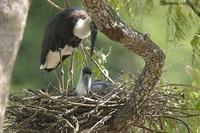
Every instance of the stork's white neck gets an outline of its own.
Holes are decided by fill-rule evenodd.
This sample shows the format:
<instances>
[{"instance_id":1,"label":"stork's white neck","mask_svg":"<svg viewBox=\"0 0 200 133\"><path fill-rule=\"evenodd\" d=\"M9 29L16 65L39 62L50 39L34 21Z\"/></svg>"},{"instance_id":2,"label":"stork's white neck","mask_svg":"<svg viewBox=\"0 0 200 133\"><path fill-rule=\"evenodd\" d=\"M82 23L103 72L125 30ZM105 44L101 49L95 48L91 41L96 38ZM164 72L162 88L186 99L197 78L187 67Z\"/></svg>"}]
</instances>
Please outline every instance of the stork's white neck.
<instances>
[{"instance_id":1,"label":"stork's white neck","mask_svg":"<svg viewBox=\"0 0 200 133\"><path fill-rule=\"evenodd\" d=\"M89 17L85 19L84 20L80 18L80 20L79 18L75 25L73 29L73 31L74 35L80 38L81 39L85 39L91 34L90 25L91 21L92 23L92 19Z\"/></svg>"}]
</instances>

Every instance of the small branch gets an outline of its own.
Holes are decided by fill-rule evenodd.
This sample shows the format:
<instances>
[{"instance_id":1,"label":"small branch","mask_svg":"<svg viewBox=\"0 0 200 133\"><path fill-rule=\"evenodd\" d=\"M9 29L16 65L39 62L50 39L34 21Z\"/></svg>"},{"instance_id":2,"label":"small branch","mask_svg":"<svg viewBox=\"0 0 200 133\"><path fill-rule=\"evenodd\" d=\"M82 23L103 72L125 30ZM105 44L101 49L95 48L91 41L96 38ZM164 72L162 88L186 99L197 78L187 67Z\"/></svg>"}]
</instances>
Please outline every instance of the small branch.
<instances>
[{"instance_id":1,"label":"small branch","mask_svg":"<svg viewBox=\"0 0 200 133\"><path fill-rule=\"evenodd\" d=\"M59 90L61 93L62 87L62 85L60 80L56 71L55 72L56 79L58 83ZM50 83L54 86L51 82ZM56 87L55 86L55 88L56 88Z\"/></svg>"},{"instance_id":2,"label":"small branch","mask_svg":"<svg viewBox=\"0 0 200 133\"><path fill-rule=\"evenodd\" d=\"M51 0L47 0L48 4L49 2L50 4L51 5L57 9L60 10L64 10L64 9L57 5L53 2Z\"/></svg>"},{"instance_id":3,"label":"small branch","mask_svg":"<svg viewBox=\"0 0 200 133\"><path fill-rule=\"evenodd\" d=\"M34 113L28 118L22 121L17 127L18 128L25 126L25 125L31 121L37 116L39 111L35 111L35 113Z\"/></svg>"},{"instance_id":4,"label":"small branch","mask_svg":"<svg viewBox=\"0 0 200 133\"><path fill-rule=\"evenodd\" d=\"M199 5L200 7L200 2L197 0L196 1L196 2L193 0L194 1L187 0L186 1L188 5L193 11L196 15L200 17L200 8Z\"/></svg>"},{"instance_id":5,"label":"small branch","mask_svg":"<svg viewBox=\"0 0 200 133\"><path fill-rule=\"evenodd\" d=\"M66 119L62 118L67 124L71 129L75 130L75 127Z\"/></svg>"},{"instance_id":6,"label":"small branch","mask_svg":"<svg viewBox=\"0 0 200 133\"><path fill-rule=\"evenodd\" d=\"M88 62L86 55L87 55L84 48L83 43L83 41L80 46L81 46L81 50L83 54L84 58L84 62L86 66Z\"/></svg>"},{"instance_id":7,"label":"small branch","mask_svg":"<svg viewBox=\"0 0 200 133\"><path fill-rule=\"evenodd\" d=\"M64 6L65 8L70 7L70 4L68 0L64 0Z\"/></svg>"},{"instance_id":8,"label":"small branch","mask_svg":"<svg viewBox=\"0 0 200 133\"><path fill-rule=\"evenodd\" d=\"M42 133L40 131L29 129L17 129L16 132L20 132L29 133Z\"/></svg>"},{"instance_id":9,"label":"small branch","mask_svg":"<svg viewBox=\"0 0 200 133\"><path fill-rule=\"evenodd\" d=\"M166 132L158 131L148 128L144 126L138 125L133 125L142 129L144 129L153 133L168 133Z\"/></svg>"},{"instance_id":10,"label":"small branch","mask_svg":"<svg viewBox=\"0 0 200 133\"><path fill-rule=\"evenodd\" d=\"M83 49L87 55L94 63L101 72L106 78L107 79L112 83L115 83L109 76L105 74L101 67L95 60L92 56L91 57L89 53L83 46Z\"/></svg>"},{"instance_id":11,"label":"small branch","mask_svg":"<svg viewBox=\"0 0 200 133\"><path fill-rule=\"evenodd\" d=\"M187 124L187 122L186 124L183 120L170 116L164 116L164 117L169 119L173 119L180 122L184 125L185 125L185 126L187 129L188 133L192 133L191 129L190 128Z\"/></svg>"},{"instance_id":12,"label":"small branch","mask_svg":"<svg viewBox=\"0 0 200 133\"><path fill-rule=\"evenodd\" d=\"M59 50L60 57L61 67L61 79L60 83L61 81L60 93L63 93L65 88L65 84L64 81L65 83L64 78L64 69L63 64L64 66L62 59L62 57L61 50Z\"/></svg>"},{"instance_id":13,"label":"small branch","mask_svg":"<svg viewBox=\"0 0 200 133\"><path fill-rule=\"evenodd\" d=\"M77 118L74 116L71 117L75 123L75 125L76 125L74 129L74 133L77 133L79 130L79 124Z\"/></svg>"},{"instance_id":14,"label":"small branch","mask_svg":"<svg viewBox=\"0 0 200 133\"><path fill-rule=\"evenodd\" d=\"M71 56L70 70L69 73L70 73L71 85L72 89L74 86L74 61L75 51L74 51Z\"/></svg>"},{"instance_id":15,"label":"small branch","mask_svg":"<svg viewBox=\"0 0 200 133\"><path fill-rule=\"evenodd\" d=\"M184 84L163 84L165 85L160 85L156 87L163 87L176 86L183 87L187 87L198 90L200 91L200 88L198 87L193 86Z\"/></svg>"},{"instance_id":16,"label":"small branch","mask_svg":"<svg viewBox=\"0 0 200 133\"><path fill-rule=\"evenodd\" d=\"M99 121L92 127L87 131L88 133L93 132L94 132L95 129L98 125L98 128L100 124L101 125L103 126L106 121L111 118L112 114L116 112L117 111L115 108L115 110L111 112L106 116L104 117Z\"/></svg>"},{"instance_id":17,"label":"small branch","mask_svg":"<svg viewBox=\"0 0 200 133\"><path fill-rule=\"evenodd\" d=\"M63 103L67 103L73 105L87 107L96 107L97 105L95 104L90 104L78 103L69 101L56 99L43 92L40 90L39 93L45 97L43 98L47 98L51 100ZM99 107L106 107L110 108L120 106L124 106L123 102L122 104L117 104L103 105L98 105Z\"/></svg>"}]
</instances>

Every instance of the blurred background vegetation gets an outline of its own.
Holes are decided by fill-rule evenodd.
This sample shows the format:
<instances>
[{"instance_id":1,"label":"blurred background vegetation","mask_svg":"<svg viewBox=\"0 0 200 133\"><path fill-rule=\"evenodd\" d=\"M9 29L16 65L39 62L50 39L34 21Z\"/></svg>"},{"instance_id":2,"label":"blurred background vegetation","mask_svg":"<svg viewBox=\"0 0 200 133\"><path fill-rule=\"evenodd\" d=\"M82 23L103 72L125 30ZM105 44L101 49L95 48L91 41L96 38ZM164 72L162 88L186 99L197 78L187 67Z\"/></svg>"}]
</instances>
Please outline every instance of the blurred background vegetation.
<instances>
[{"instance_id":1,"label":"blurred background vegetation","mask_svg":"<svg viewBox=\"0 0 200 133\"><path fill-rule=\"evenodd\" d=\"M115 8L122 20L129 24L129 25L142 32L149 33L152 40L164 50L167 57L163 74L162 79L170 83L192 84L193 81L186 71L186 66L191 65L192 61L193 51L192 47L190 43L197 31L197 27L199 26L199 18L185 5L161 5L160 1L146 0L139 1L131 0L110 0L111 5ZM17 59L12 80L12 90L19 90L22 88L41 88L46 86L51 78L55 73L49 75L39 70L41 43L43 36L45 26L49 18L59 11L53 7L46 1L34 0L32 2L28 17L25 33ZM97 40L97 49L103 49L103 52L108 52L110 47L112 47L112 51L105 65L108 70L109 70L111 77L116 78L118 73L122 71L134 73L142 68L143 64L142 59L116 43L111 41L103 35L99 33ZM80 7L80 0L73 0L69 1L72 6ZM56 3L63 7L63 1L59 1L57 0Z\"/></svg>"},{"instance_id":2,"label":"blurred background vegetation","mask_svg":"<svg viewBox=\"0 0 200 133\"><path fill-rule=\"evenodd\" d=\"M163 5L164 0L139 0L141 1L133 0L109 0L111 5L115 9L122 20L137 30L141 32L150 34L150 38L163 49L166 55L166 61L162 77L160 83L181 84L185 84L193 86L200 87L200 19L185 3ZM45 26L49 18L59 11L54 7L52 7L46 0L33 0L31 6L23 39L17 59L12 78L12 91L20 91L24 88L40 89L46 87L49 83L49 81L56 83L55 78L55 73L53 72L49 74L39 70L41 44ZM110 40L102 34L100 32L97 39L96 46L98 50L102 50L103 53L107 54L111 48L110 54L103 63L108 71L110 76L114 79L118 77L118 73L126 72L134 74L140 71L144 64L143 60L139 57L116 43ZM185 96L198 100L194 102L189 100L184 103L191 103L190 105L200 111L200 101L199 90L194 92L187 88L184 92ZM77 50L76 54L75 69L76 69L75 76L75 80L79 75L81 67L79 60L82 60L80 50ZM195 130L194 132L200 132L200 121L191 124ZM77 7L82 7L79 0L69 0L71 5ZM55 0L55 3L63 7L63 1ZM180 126L179 132L185 131L185 128ZM68 60L66 64L70 64ZM183 87L180 91L184 91ZM180 2L178 0L173 1ZM172 130L170 130L176 132L178 131Z\"/></svg>"}]
</instances>

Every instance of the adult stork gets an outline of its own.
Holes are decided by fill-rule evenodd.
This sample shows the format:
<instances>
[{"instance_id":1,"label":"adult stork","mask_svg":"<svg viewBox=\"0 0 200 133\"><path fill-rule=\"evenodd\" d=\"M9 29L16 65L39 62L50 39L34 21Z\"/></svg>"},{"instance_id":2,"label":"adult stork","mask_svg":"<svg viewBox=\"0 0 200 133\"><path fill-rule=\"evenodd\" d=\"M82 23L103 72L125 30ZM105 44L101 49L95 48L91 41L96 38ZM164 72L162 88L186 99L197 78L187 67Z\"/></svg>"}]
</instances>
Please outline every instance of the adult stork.
<instances>
[{"instance_id":1,"label":"adult stork","mask_svg":"<svg viewBox=\"0 0 200 133\"><path fill-rule=\"evenodd\" d=\"M63 61L72 54L75 48L78 47L82 40L86 39L87 38L91 35L91 54L92 54L94 47L95 42L97 33L97 28L90 17L89 17L87 13L83 10L72 8L68 8L58 13L50 19L46 27L43 39L42 45L41 56L40 65L40 69L43 69L49 72L54 69Z\"/></svg>"}]
</instances>

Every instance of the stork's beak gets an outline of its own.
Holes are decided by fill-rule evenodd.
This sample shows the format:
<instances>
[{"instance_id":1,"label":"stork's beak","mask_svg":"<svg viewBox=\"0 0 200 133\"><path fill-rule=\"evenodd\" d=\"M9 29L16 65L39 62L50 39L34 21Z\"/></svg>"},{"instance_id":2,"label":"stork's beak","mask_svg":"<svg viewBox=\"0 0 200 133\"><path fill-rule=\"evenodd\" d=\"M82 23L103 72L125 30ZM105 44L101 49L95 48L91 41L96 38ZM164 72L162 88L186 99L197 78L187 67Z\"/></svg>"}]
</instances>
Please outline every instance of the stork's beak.
<instances>
[{"instance_id":1,"label":"stork's beak","mask_svg":"<svg viewBox=\"0 0 200 133\"><path fill-rule=\"evenodd\" d=\"M94 48L97 35L98 31L98 29L94 22L92 21L90 26L91 32L91 46L90 55L92 56Z\"/></svg>"}]
</instances>

